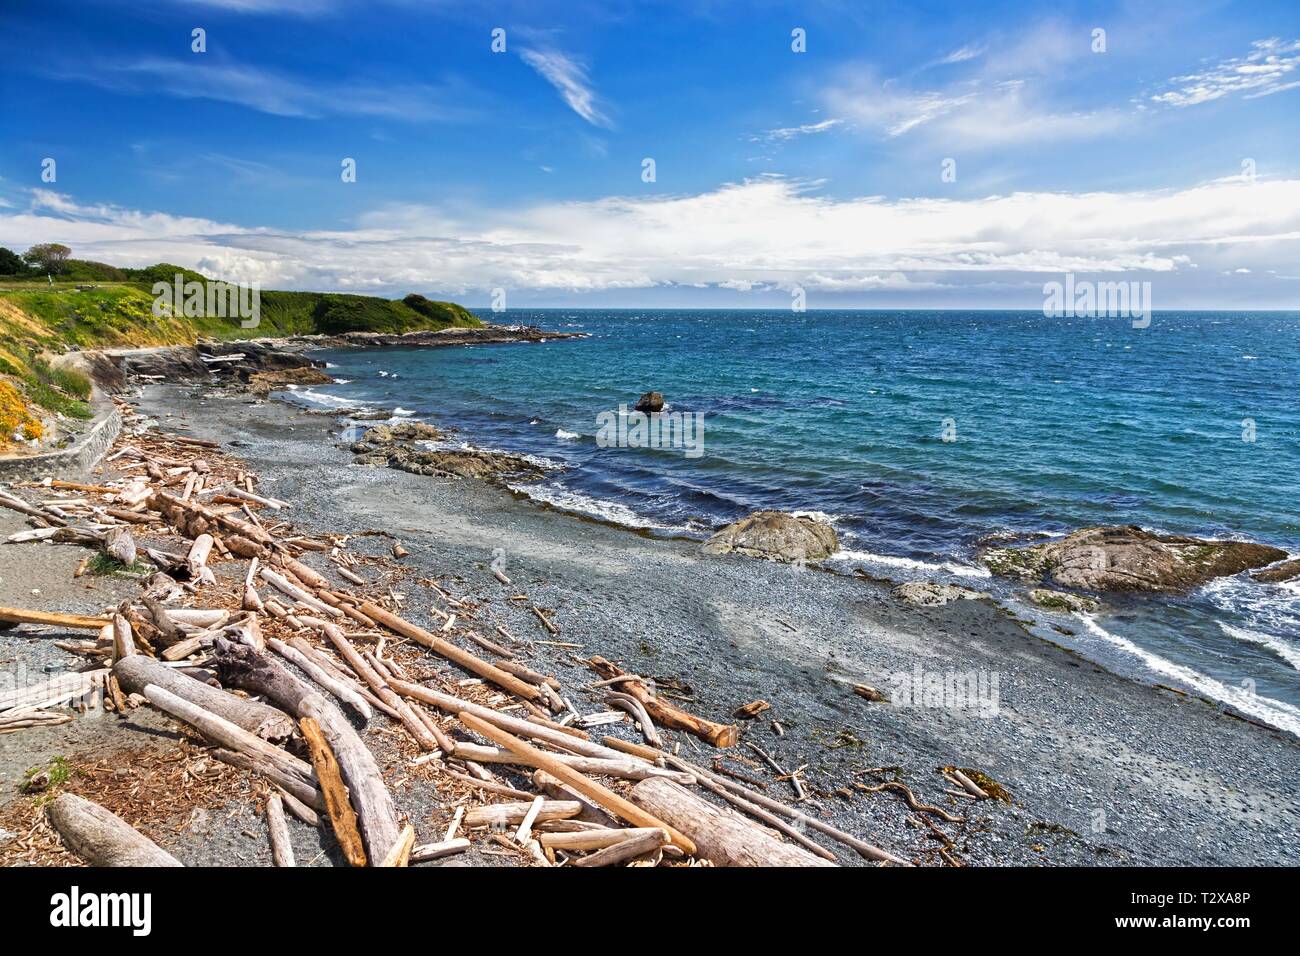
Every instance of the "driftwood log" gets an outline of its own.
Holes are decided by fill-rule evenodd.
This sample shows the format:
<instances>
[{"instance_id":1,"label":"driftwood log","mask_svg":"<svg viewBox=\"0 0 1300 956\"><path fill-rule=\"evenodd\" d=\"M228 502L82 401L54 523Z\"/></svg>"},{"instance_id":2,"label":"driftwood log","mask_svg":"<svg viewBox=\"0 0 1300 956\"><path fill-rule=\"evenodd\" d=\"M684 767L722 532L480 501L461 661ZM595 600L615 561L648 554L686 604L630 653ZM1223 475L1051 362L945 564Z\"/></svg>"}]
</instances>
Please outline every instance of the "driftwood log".
<instances>
[{"instance_id":1,"label":"driftwood log","mask_svg":"<svg viewBox=\"0 0 1300 956\"><path fill-rule=\"evenodd\" d=\"M781 842L757 825L734 813L722 810L669 780L648 779L637 784L632 790L632 800L648 812L686 833L695 842L695 855L720 866L802 867L835 865L792 844Z\"/></svg>"},{"instance_id":2,"label":"driftwood log","mask_svg":"<svg viewBox=\"0 0 1300 956\"><path fill-rule=\"evenodd\" d=\"M286 818L284 813L283 800L279 794L270 794L266 804L266 818L273 859L276 867L295 867L296 863L293 852Z\"/></svg>"},{"instance_id":3,"label":"driftwood log","mask_svg":"<svg viewBox=\"0 0 1300 956\"><path fill-rule=\"evenodd\" d=\"M716 723L681 710L653 693L644 682L630 675L612 663L598 656L593 656L588 663L603 679L622 677L630 678L619 682L619 691L637 700L655 722L662 726L689 732L720 748L733 747L739 738L737 726Z\"/></svg>"},{"instance_id":4,"label":"driftwood log","mask_svg":"<svg viewBox=\"0 0 1300 956\"><path fill-rule=\"evenodd\" d=\"M537 700L543 696L542 691L535 685L526 682L457 646L369 602L361 602L358 609L369 618L400 635L413 640L476 675L512 693L531 701Z\"/></svg>"},{"instance_id":5,"label":"driftwood log","mask_svg":"<svg viewBox=\"0 0 1300 956\"><path fill-rule=\"evenodd\" d=\"M472 808L466 812L463 823L468 830L483 827L500 827L520 824L533 808L533 801L490 804ZM533 818L535 822L574 818L581 812L581 804L576 801L542 801Z\"/></svg>"},{"instance_id":6,"label":"driftwood log","mask_svg":"<svg viewBox=\"0 0 1300 956\"><path fill-rule=\"evenodd\" d=\"M113 673L125 693L143 693L145 687L152 683L264 739L278 741L286 739L295 732L294 722L280 710L262 703L241 698L192 678L154 659L139 654L123 658L114 665Z\"/></svg>"},{"instance_id":7,"label":"driftwood log","mask_svg":"<svg viewBox=\"0 0 1300 956\"><path fill-rule=\"evenodd\" d=\"M25 623L58 626L74 629L93 630L97 631L107 622L106 618L82 615L47 612L4 606L0 606L0 622L19 624Z\"/></svg>"},{"instance_id":8,"label":"driftwood log","mask_svg":"<svg viewBox=\"0 0 1300 956\"><path fill-rule=\"evenodd\" d=\"M109 867L181 867L181 863L124 821L99 805L74 794L64 793L52 800L47 809L48 818L68 848L92 866Z\"/></svg>"},{"instance_id":9,"label":"driftwood log","mask_svg":"<svg viewBox=\"0 0 1300 956\"><path fill-rule=\"evenodd\" d=\"M383 860L400 837L393 802L374 757L338 707L325 695L314 690L267 656L245 646L218 640L214 657L222 683L267 697L299 718L309 718L316 721L336 759L349 790L351 802L357 813L360 828L370 860Z\"/></svg>"},{"instance_id":10,"label":"driftwood log","mask_svg":"<svg viewBox=\"0 0 1300 956\"><path fill-rule=\"evenodd\" d=\"M624 863L660 849L669 842L667 833L659 829L638 829L625 831L633 835L626 839L596 852L572 861L572 865L579 867L595 867L612 866Z\"/></svg>"},{"instance_id":11,"label":"driftwood log","mask_svg":"<svg viewBox=\"0 0 1300 956\"><path fill-rule=\"evenodd\" d=\"M553 759L547 754L471 713L461 712L458 717L466 727L516 753L533 759L539 767L618 817L636 826L648 828L658 827L667 830L673 843L687 854L695 854L695 845L691 839L642 808L576 771Z\"/></svg>"},{"instance_id":12,"label":"driftwood log","mask_svg":"<svg viewBox=\"0 0 1300 956\"><path fill-rule=\"evenodd\" d=\"M337 841L350 865L363 868L367 863L367 856L358 824L358 819L343 781L336 757L317 721L310 717L303 717L300 725L312 759L321 787L331 825Z\"/></svg>"},{"instance_id":13,"label":"driftwood log","mask_svg":"<svg viewBox=\"0 0 1300 956\"><path fill-rule=\"evenodd\" d=\"M223 747L265 758L287 773L295 775L306 781L313 781L312 766L301 759L199 706L195 705L157 685L148 684L141 693L154 706L177 719L189 724L210 741Z\"/></svg>"}]
</instances>

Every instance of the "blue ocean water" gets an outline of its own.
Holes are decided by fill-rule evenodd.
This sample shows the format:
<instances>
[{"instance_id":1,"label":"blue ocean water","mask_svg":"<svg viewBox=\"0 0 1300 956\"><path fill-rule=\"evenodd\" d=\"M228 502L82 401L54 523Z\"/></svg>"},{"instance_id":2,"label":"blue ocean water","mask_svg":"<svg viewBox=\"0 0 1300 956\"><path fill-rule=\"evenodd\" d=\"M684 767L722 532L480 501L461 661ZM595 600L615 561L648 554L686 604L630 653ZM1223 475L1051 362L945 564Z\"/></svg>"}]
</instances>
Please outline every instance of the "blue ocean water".
<instances>
[{"instance_id":1,"label":"blue ocean water","mask_svg":"<svg viewBox=\"0 0 1300 956\"><path fill-rule=\"evenodd\" d=\"M697 536L759 507L823 513L834 521L845 550L831 566L899 578L947 579L1014 597L1014 589L985 575L972 558L982 539L996 533L1060 533L1098 523L1134 523L1164 531L1255 540L1300 551L1300 313L1158 313L1144 330L1124 319L1050 318L1031 312L514 310L488 319L591 334L589 339L463 349L340 351L324 354L341 383L297 393L299 400L324 404L369 402L460 429L458 438L474 445L526 452L563 466L527 492L554 505L633 525ZM1241 576L1184 596L1115 598L1096 618L1065 620L1073 635L1052 635L1117 669L1221 699L1243 712L1300 734L1300 585L1260 585ZM679 449L599 448L597 416L651 389L663 392L674 411L703 412L705 453L694 459Z\"/></svg>"}]
</instances>

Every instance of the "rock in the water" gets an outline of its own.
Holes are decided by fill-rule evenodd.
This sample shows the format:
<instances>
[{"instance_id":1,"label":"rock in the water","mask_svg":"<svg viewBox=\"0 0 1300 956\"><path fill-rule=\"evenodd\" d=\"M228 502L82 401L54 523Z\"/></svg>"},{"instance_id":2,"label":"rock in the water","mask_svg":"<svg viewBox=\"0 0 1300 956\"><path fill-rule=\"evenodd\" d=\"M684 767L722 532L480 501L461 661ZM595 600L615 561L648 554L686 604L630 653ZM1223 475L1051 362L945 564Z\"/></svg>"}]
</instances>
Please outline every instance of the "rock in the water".
<instances>
[{"instance_id":1,"label":"rock in the water","mask_svg":"<svg viewBox=\"0 0 1300 956\"><path fill-rule=\"evenodd\" d=\"M990 548L980 558L995 573L1034 582L1046 580L1060 587L1099 591L1174 591L1190 589L1214 579L1271 564L1286 557L1286 552L1274 547L1247 542L1208 540L1176 535L1160 535L1135 526L1110 526L1078 530L1059 540L1024 548Z\"/></svg>"},{"instance_id":2,"label":"rock in the water","mask_svg":"<svg viewBox=\"0 0 1300 956\"><path fill-rule=\"evenodd\" d=\"M726 526L707 540L703 546L704 552L714 554L737 553L749 556L788 562L822 559L829 556L839 549L837 535L831 525L809 518L765 509Z\"/></svg>"},{"instance_id":3,"label":"rock in the water","mask_svg":"<svg viewBox=\"0 0 1300 956\"><path fill-rule=\"evenodd\" d=\"M1028 596L1030 600L1037 605L1048 610L1066 612L1093 612L1100 606L1098 601L1085 596L1047 589L1031 589Z\"/></svg>"},{"instance_id":4,"label":"rock in the water","mask_svg":"<svg viewBox=\"0 0 1300 956\"><path fill-rule=\"evenodd\" d=\"M1255 580L1264 583L1282 583L1300 577L1300 558L1295 558L1255 572L1250 576Z\"/></svg>"},{"instance_id":5,"label":"rock in the water","mask_svg":"<svg viewBox=\"0 0 1300 956\"><path fill-rule=\"evenodd\" d=\"M990 597L987 593L951 584L924 582L907 582L893 588L892 593L895 598L909 604L921 606L941 606L955 600L977 600Z\"/></svg>"},{"instance_id":6,"label":"rock in the water","mask_svg":"<svg viewBox=\"0 0 1300 956\"><path fill-rule=\"evenodd\" d=\"M656 391L651 391L641 395L634 407L636 411L647 413L657 413L662 411L664 406L664 398L662 394Z\"/></svg>"}]
</instances>

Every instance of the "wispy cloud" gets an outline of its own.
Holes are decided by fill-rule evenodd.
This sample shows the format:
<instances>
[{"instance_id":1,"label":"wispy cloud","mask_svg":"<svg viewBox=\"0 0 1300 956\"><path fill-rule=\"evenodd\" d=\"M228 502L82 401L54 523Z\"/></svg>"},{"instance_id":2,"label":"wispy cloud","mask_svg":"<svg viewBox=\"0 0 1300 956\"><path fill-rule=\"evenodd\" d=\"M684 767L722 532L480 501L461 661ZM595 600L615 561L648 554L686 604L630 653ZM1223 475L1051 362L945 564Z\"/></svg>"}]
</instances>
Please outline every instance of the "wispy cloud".
<instances>
[{"instance_id":1,"label":"wispy cloud","mask_svg":"<svg viewBox=\"0 0 1300 956\"><path fill-rule=\"evenodd\" d=\"M965 45L953 51L946 56L937 61L939 65L949 65L969 61L981 56L985 51L985 47L974 45Z\"/></svg>"},{"instance_id":2,"label":"wispy cloud","mask_svg":"<svg viewBox=\"0 0 1300 956\"><path fill-rule=\"evenodd\" d=\"M868 71L847 71L823 93L830 111L850 118L865 129L879 131L890 137L897 137L946 115L976 98L974 90L912 90L890 81L881 81Z\"/></svg>"},{"instance_id":3,"label":"wispy cloud","mask_svg":"<svg viewBox=\"0 0 1300 956\"><path fill-rule=\"evenodd\" d=\"M338 0L173 0L176 4L192 7L217 9L237 13L264 14L284 14L302 16L313 16L333 11L339 6Z\"/></svg>"},{"instance_id":4,"label":"wispy cloud","mask_svg":"<svg viewBox=\"0 0 1300 956\"><path fill-rule=\"evenodd\" d=\"M47 67L46 73L57 78L82 81L119 92L163 94L179 98L211 100L232 103L276 116L315 118L327 116L364 116L407 121L447 120L467 117L466 91L426 85L388 85L366 80L308 83L281 73L235 62L201 58L183 60L147 57L123 62L86 61L76 65Z\"/></svg>"},{"instance_id":5,"label":"wispy cloud","mask_svg":"<svg viewBox=\"0 0 1300 956\"><path fill-rule=\"evenodd\" d=\"M463 297L501 286L538 296L675 286L757 290L802 288L828 296L850 293L920 294L938 288L961 291L998 283L1032 290L1046 273L1158 273L1166 292L1201 275L1246 269L1242 282L1267 283L1270 269L1284 274L1300 253L1300 180L1218 181L1179 190L1091 193L1020 193L976 199L831 199L796 181L769 176L690 195L538 203L506 211L395 204L375 210L347 230L291 232L84 203L57 193L34 190L24 208L0 210L0 245L23 247L41 241L66 241L78 255L135 266L168 260L237 281L259 281L266 287L366 290L396 294L417 290Z\"/></svg>"},{"instance_id":6,"label":"wispy cloud","mask_svg":"<svg viewBox=\"0 0 1300 956\"><path fill-rule=\"evenodd\" d=\"M1031 25L1013 36L1000 35L962 46L928 66L951 65L959 67L948 81L921 85L916 75L904 78L881 78L872 67L845 66L825 84L819 94L826 110L849 119L860 130L891 138L922 132L961 147L997 146L1042 139L1070 140L1092 138L1116 132L1136 119L1131 105L1082 109L1074 105L1064 77L1072 75L1068 66L1090 55L1086 28L1051 19Z\"/></svg>"},{"instance_id":7,"label":"wispy cloud","mask_svg":"<svg viewBox=\"0 0 1300 956\"><path fill-rule=\"evenodd\" d=\"M844 124L844 120L839 118L833 118L814 123L804 124L799 126L770 129L749 137L751 142L768 142L772 143L788 141L801 136L813 135L830 131Z\"/></svg>"},{"instance_id":8,"label":"wispy cloud","mask_svg":"<svg viewBox=\"0 0 1300 956\"><path fill-rule=\"evenodd\" d=\"M607 128L612 125L599 103L584 66L566 54L555 50L524 49L519 53L522 59L557 90L570 108L582 118L593 125Z\"/></svg>"},{"instance_id":9,"label":"wispy cloud","mask_svg":"<svg viewBox=\"0 0 1300 956\"><path fill-rule=\"evenodd\" d=\"M1253 42L1251 52L1244 56L1223 60L1206 70L1172 78L1167 84L1173 88L1150 97L1153 102L1172 107L1186 107L1201 104L1239 93L1246 99L1263 97L1300 87L1300 41L1285 41L1275 37Z\"/></svg>"}]
</instances>

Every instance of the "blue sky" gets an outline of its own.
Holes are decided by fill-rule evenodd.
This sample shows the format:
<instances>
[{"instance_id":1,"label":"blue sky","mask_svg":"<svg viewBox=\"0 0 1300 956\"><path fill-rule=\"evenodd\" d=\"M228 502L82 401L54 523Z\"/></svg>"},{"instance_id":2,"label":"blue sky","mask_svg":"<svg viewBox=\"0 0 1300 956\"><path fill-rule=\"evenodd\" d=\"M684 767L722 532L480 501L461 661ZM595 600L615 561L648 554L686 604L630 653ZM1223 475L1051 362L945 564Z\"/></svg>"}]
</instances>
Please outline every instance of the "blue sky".
<instances>
[{"instance_id":1,"label":"blue sky","mask_svg":"<svg viewBox=\"0 0 1300 956\"><path fill-rule=\"evenodd\" d=\"M512 305L782 307L797 286L815 307L1039 307L1044 283L1063 274L1152 282L1155 307L1300 308L1300 5L1292 3L588 3L456 3L425 0L164 0L148 5L6 1L0 26L0 245L64 240L81 256L134 266L163 259L264 286L439 295L482 306L501 287ZM356 159L356 182L340 181L343 158ZM191 51L193 29L206 30L206 52ZM43 159L57 161L55 182L41 181ZM505 53L491 51L493 29L505 30ZM793 51L792 30L805 31L806 52ZM644 159L654 159L655 181L643 181Z\"/></svg>"}]
</instances>

